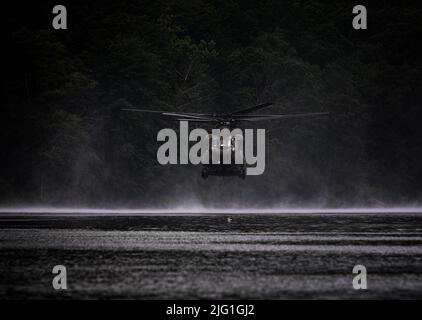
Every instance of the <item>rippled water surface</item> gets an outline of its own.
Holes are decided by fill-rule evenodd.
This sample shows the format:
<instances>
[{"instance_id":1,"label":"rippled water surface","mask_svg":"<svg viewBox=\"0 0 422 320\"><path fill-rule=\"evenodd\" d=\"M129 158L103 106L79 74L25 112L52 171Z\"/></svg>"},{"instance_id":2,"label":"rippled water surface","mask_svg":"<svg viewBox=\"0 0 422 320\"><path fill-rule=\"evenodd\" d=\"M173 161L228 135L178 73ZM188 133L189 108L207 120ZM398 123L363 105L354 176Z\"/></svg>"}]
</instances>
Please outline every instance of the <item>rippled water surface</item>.
<instances>
[{"instance_id":1,"label":"rippled water surface","mask_svg":"<svg viewBox=\"0 0 422 320\"><path fill-rule=\"evenodd\" d=\"M422 298L422 214L253 214L153 215L103 215L99 216L67 215L20 215L3 213L0 217L0 298L140 298L173 299L213 298L224 299L238 298L263 299L311 298ZM59 264L67 266L68 290L57 292L52 287L52 267ZM352 288L353 265L364 264L368 271L368 289L356 291Z\"/></svg>"}]
</instances>

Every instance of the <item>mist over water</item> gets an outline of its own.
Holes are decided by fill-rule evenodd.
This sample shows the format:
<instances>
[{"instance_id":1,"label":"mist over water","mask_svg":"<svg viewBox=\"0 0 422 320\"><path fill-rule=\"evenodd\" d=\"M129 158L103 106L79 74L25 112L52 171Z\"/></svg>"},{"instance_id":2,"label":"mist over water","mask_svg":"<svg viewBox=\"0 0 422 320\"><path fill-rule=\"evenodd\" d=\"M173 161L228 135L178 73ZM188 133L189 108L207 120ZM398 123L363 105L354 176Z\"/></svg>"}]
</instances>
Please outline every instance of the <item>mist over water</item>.
<instances>
[{"instance_id":1,"label":"mist over water","mask_svg":"<svg viewBox=\"0 0 422 320\"><path fill-rule=\"evenodd\" d=\"M34 207L23 206L19 207L0 207L0 214L40 214L47 215L51 214L64 215L125 215L172 214L176 215L203 214L296 214L336 214L340 215L347 214L422 214L422 207L366 207L334 208L308 207L301 208L297 207L246 208L212 208L200 206L179 206L172 208L100 208L78 207L48 207L36 206Z\"/></svg>"}]
</instances>

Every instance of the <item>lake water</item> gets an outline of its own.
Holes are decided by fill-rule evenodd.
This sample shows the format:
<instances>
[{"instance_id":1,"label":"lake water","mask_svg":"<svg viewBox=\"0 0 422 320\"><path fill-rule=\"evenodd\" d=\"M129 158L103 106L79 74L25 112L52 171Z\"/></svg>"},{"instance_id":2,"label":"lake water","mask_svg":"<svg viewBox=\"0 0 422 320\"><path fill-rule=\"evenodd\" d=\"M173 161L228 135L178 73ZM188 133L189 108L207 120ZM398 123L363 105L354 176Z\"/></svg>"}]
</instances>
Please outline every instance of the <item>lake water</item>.
<instances>
[{"instance_id":1,"label":"lake water","mask_svg":"<svg viewBox=\"0 0 422 320\"><path fill-rule=\"evenodd\" d=\"M2 213L0 217L0 298L59 299L76 298L207 299L283 299L322 298L326 299L345 298L361 299L374 298L422 298L422 215L409 213L333 214L314 213L290 214L216 214L114 215L109 213L101 215L44 214L40 213L23 215ZM68 291L55 291L52 287L52 267L59 264L67 267ZM357 264L365 265L368 273L368 290L354 290L352 286L352 269Z\"/></svg>"}]
</instances>

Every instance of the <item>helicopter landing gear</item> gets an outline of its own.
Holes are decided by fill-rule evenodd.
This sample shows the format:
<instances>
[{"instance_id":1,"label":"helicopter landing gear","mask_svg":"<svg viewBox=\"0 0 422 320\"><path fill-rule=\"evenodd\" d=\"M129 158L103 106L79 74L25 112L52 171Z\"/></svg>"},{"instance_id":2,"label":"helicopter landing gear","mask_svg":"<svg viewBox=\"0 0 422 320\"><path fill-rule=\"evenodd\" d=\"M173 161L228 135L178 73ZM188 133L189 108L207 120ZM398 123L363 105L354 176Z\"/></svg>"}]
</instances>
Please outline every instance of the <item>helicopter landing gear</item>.
<instances>
[{"instance_id":1,"label":"helicopter landing gear","mask_svg":"<svg viewBox=\"0 0 422 320\"><path fill-rule=\"evenodd\" d=\"M208 177L208 173L206 169L204 168L203 168L201 174L201 176L205 181Z\"/></svg>"},{"instance_id":2,"label":"helicopter landing gear","mask_svg":"<svg viewBox=\"0 0 422 320\"><path fill-rule=\"evenodd\" d=\"M245 179L246 175L246 167L242 167L242 168L239 173L238 177L242 179L243 180Z\"/></svg>"},{"instance_id":3,"label":"helicopter landing gear","mask_svg":"<svg viewBox=\"0 0 422 320\"><path fill-rule=\"evenodd\" d=\"M209 176L232 176L236 177L236 176L242 179L245 179L247 174L247 169L246 164L240 165L222 165L218 164L220 165L204 165L202 169L201 174L202 179L206 180Z\"/></svg>"}]
</instances>

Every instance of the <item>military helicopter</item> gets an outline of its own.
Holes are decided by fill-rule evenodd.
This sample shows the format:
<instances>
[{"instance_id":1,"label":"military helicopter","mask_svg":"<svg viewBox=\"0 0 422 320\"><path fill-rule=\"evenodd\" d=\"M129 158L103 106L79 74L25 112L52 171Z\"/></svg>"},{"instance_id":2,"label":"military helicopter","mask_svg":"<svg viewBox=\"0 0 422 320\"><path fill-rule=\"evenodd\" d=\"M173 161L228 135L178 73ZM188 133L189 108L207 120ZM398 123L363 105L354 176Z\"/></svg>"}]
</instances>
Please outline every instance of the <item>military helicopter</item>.
<instances>
[{"instance_id":1,"label":"military helicopter","mask_svg":"<svg viewBox=\"0 0 422 320\"><path fill-rule=\"evenodd\" d=\"M329 116L328 112L297 113L285 114L268 114L270 115L249 114L274 105L271 101L253 106L240 109L230 113L194 113L162 111L132 108L124 108L120 110L125 111L147 113L151 113L170 118L179 121L185 121L195 123L209 123L219 127L220 130L227 129L231 130L240 123L246 123L264 121L279 119L287 119L307 117ZM226 164L222 161L223 153L228 152L232 153L232 158L234 158L234 153L235 137L228 139L223 139L221 136L209 135L209 156L216 150L223 151L220 153L221 160L216 163L203 164L202 174L202 178L207 179L209 175L220 176L237 176L245 180L247 167L245 160L240 164L233 163Z\"/></svg>"}]
</instances>

